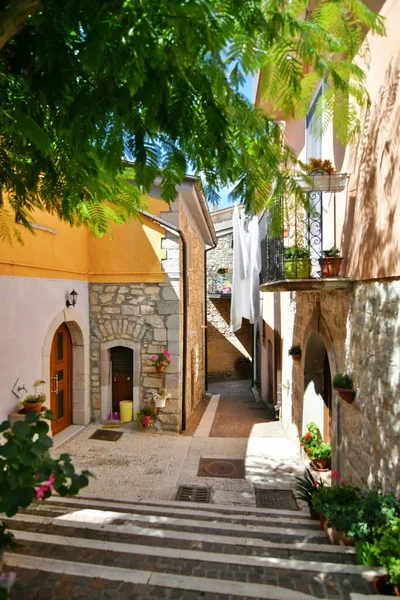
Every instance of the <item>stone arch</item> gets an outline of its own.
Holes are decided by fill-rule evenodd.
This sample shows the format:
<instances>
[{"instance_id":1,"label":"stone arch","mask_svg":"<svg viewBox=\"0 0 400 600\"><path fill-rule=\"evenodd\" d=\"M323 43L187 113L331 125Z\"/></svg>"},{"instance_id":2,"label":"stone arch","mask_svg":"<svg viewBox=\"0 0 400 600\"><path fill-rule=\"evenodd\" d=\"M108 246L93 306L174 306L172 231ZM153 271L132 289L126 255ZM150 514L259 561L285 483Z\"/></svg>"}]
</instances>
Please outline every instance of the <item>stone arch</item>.
<instances>
[{"instance_id":1,"label":"stone arch","mask_svg":"<svg viewBox=\"0 0 400 600\"><path fill-rule=\"evenodd\" d=\"M50 357L52 344L55 333L60 325L65 323L71 335L72 349L72 360L73 364L72 375L72 423L76 425L87 425L90 421L89 357L89 329L87 324L82 318L78 311L74 307L70 307L63 310L55 316L47 331L42 350L42 368L44 384L43 385L43 390L47 398L46 405L50 400Z\"/></svg>"},{"instance_id":2,"label":"stone arch","mask_svg":"<svg viewBox=\"0 0 400 600\"><path fill-rule=\"evenodd\" d=\"M106 420L109 413L109 402L111 391L112 382L110 381L111 377L110 360L110 350L114 347L122 346L133 350L133 405L134 415L139 410L140 394L140 352L141 344L136 342L117 337L111 340L100 343L100 397L101 401L100 408L100 412L101 420Z\"/></svg>"}]
</instances>

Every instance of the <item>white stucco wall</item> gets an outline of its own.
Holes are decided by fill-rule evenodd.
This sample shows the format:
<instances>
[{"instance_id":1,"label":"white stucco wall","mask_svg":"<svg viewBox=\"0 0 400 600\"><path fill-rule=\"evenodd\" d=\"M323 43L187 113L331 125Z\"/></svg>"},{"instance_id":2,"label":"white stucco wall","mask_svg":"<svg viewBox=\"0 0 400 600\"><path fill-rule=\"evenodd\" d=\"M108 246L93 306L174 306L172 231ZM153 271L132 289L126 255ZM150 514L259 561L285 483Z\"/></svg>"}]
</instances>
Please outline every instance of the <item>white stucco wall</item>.
<instances>
[{"instance_id":1,"label":"white stucco wall","mask_svg":"<svg viewBox=\"0 0 400 600\"><path fill-rule=\"evenodd\" d=\"M60 322L65 321L65 302L69 292L74 288L78 293L78 301L75 309L68 309L68 320L79 320L80 326L87 330L82 332L87 340L89 328L88 317L88 287L87 282L74 280L0 276L0 421L5 420L10 412L15 409L18 399L11 391L18 377L22 380L30 394L34 392L33 384L36 379L45 379L44 391L48 393L48 371L47 360L43 360L44 347L49 328L57 317ZM85 348L87 354L89 349Z\"/></svg>"}]
</instances>

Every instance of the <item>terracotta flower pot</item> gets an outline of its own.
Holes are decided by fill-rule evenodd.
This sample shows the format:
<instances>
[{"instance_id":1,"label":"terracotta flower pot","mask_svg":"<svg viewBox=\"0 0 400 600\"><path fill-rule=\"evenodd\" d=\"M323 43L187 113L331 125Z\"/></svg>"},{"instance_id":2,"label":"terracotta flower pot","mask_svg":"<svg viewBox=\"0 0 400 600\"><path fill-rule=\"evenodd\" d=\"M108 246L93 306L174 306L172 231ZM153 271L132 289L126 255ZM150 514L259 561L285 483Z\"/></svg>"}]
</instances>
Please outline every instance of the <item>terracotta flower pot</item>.
<instances>
[{"instance_id":1,"label":"terracotta flower pot","mask_svg":"<svg viewBox=\"0 0 400 600\"><path fill-rule=\"evenodd\" d=\"M166 367L161 365L156 365L156 372L164 372Z\"/></svg>"},{"instance_id":2,"label":"terracotta flower pot","mask_svg":"<svg viewBox=\"0 0 400 600\"><path fill-rule=\"evenodd\" d=\"M301 353L296 353L298 354L293 354L291 355L293 360L297 362L301 360Z\"/></svg>"},{"instance_id":3,"label":"terracotta flower pot","mask_svg":"<svg viewBox=\"0 0 400 600\"><path fill-rule=\"evenodd\" d=\"M328 458L323 458L319 459L315 459L311 460L311 463L315 470L325 470L329 469L330 463L330 459Z\"/></svg>"},{"instance_id":4,"label":"terracotta flower pot","mask_svg":"<svg viewBox=\"0 0 400 600\"><path fill-rule=\"evenodd\" d=\"M388 596L393 595L393 591L398 596L399 594L395 592L397 586L393 586L389 581L389 575L382 575L374 578L372 582L374 591L379 595Z\"/></svg>"},{"instance_id":5,"label":"terracotta flower pot","mask_svg":"<svg viewBox=\"0 0 400 600\"><path fill-rule=\"evenodd\" d=\"M319 518L320 526L321 530L325 531L326 527L327 527L328 519L321 513L320 512L318 516Z\"/></svg>"},{"instance_id":6,"label":"terracotta flower pot","mask_svg":"<svg viewBox=\"0 0 400 600\"><path fill-rule=\"evenodd\" d=\"M340 398L349 403L350 404L353 402L356 394L356 390L352 389L344 388L335 388L336 390L339 394Z\"/></svg>"},{"instance_id":7,"label":"terracotta flower pot","mask_svg":"<svg viewBox=\"0 0 400 600\"><path fill-rule=\"evenodd\" d=\"M345 536L345 532L337 530L333 527L333 538L334 542L336 545L347 546L354 546L354 539L350 537Z\"/></svg>"},{"instance_id":8,"label":"terracotta flower pot","mask_svg":"<svg viewBox=\"0 0 400 600\"><path fill-rule=\"evenodd\" d=\"M323 278L327 278L338 277L341 265L343 258L341 257L326 257L320 260L322 276Z\"/></svg>"},{"instance_id":9,"label":"terracotta flower pot","mask_svg":"<svg viewBox=\"0 0 400 600\"><path fill-rule=\"evenodd\" d=\"M32 402L28 402L24 403L24 409L26 413L31 412L40 413L42 408L43 402L31 403Z\"/></svg>"}]
</instances>

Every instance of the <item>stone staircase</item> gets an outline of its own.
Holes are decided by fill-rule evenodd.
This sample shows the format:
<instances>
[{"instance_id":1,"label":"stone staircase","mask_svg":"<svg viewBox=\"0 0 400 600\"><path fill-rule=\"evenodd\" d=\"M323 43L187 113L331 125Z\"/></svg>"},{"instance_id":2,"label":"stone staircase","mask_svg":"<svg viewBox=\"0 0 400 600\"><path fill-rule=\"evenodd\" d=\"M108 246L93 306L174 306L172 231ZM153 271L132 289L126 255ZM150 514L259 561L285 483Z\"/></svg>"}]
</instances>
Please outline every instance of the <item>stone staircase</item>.
<instances>
[{"instance_id":1,"label":"stone staircase","mask_svg":"<svg viewBox=\"0 0 400 600\"><path fill-rule=\"evenodd\" d=\"M330 545L318 522L311 521L306 512L168 501L126 502L79 497L71 499L52 498L46 502L35 504L7 521L18 542L16 551L5 555L6 568L18 574L11 596L11 600L64 600L76 598L126 600L133 598L209 599L256 598L275 600L310 600L314 598L339 599L364 598L372 593L371 579L383 570L355 566L354 549Z\"/></svg>"}]
</instances>

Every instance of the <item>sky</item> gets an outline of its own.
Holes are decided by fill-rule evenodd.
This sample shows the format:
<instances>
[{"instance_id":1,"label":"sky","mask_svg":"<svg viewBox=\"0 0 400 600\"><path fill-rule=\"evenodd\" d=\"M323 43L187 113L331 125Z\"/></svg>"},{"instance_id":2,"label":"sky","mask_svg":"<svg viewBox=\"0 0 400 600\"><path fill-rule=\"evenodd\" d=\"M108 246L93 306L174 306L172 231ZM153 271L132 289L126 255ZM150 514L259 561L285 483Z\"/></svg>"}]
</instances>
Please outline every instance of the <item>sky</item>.
<instances>
[{"instance_id":1,"label":"sky","mask_svg":"<svg viewBox=\"0 0 400 600\"><path fill-rule=\"evenodd\" d=\"M230 192L230 188L224 188L220 190L221 200L217 207L210 205L210 210L213 211L222 209L232 205L232 203L228 200L228 196ZM241 89L242 93L253 103L253 78L250 74L246 79L245 83Z\"/></svg>"}]
</instances>

